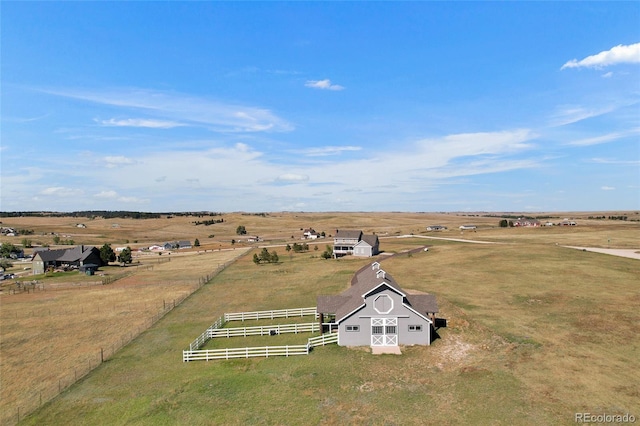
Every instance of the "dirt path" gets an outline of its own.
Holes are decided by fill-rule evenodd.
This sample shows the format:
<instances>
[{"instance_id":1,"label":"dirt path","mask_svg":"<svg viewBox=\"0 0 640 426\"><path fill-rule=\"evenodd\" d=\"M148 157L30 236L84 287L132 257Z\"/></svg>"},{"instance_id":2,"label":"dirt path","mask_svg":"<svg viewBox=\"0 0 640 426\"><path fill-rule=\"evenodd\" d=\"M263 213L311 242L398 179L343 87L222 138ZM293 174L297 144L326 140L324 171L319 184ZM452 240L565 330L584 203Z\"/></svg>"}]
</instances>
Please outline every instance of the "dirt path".
<instances>
[{"instance_id":1,"label":"dirt path","mask_svg":"<svg viewBox=\"0 0 640 426\"><path fill-rule=\"evenodd\" d=\"M403 236L391 237L380 237L381 239L384 238L418 238L429 239L440 240L453 241L469 243L482 244L501 244L503 243L488 241L471 240L465 239L448 238L442 237L438 237L418 235L401 235Z\"/></svg>"},{"instance_id":2,"label":"dirt path","mask_svg":"<svg viewBox=\"0 0 640 426\"><path fill-rule=\"evenodd\" d=\"M612 255L623 257L631 258L640 260L640 249L616 249L594 248L586 247L566 246L562 246L564 247L592 252L594 252Z\"/></svg>"}]
</instances>

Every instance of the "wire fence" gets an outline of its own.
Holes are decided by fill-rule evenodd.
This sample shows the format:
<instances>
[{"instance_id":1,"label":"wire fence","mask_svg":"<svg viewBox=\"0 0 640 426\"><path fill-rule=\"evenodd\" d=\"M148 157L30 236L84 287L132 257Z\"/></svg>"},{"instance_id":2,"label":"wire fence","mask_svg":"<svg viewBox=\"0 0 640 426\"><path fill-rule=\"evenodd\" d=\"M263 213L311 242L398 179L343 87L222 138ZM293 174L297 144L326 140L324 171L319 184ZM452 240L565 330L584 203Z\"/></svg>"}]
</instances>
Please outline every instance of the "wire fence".
<instances>
[{"instance_id":1,"label":"wire fence","mask_svg":"<svg viewBox=\"0 0 640 426\"><path fill-rule=\"evenodd\" d=\"M2 410L0 414L0 425L13 425L18 423L28 415L56 397L117 353L121 349L130 343L141 334L152 326L199 289L214 278L214 277L236 260L233 260L220 265L212 272L199 278L191 290L172 300L164 300L162 306L158 306L157 312L145 320L144 324L122 335L118 341L108 343L100 342L100 349L78 361L73 369L61 374L56 383L44 385L40 388L31 392L31 395L21 399L13 409ZM56 315L56 311L32 311L28 313L21 313L20 315L38 316L43 315ZM104 306L105 310L115 310L118 305ZM75 311L82 313L84 308L75 306Z\"/></svg>"}]
</instances>

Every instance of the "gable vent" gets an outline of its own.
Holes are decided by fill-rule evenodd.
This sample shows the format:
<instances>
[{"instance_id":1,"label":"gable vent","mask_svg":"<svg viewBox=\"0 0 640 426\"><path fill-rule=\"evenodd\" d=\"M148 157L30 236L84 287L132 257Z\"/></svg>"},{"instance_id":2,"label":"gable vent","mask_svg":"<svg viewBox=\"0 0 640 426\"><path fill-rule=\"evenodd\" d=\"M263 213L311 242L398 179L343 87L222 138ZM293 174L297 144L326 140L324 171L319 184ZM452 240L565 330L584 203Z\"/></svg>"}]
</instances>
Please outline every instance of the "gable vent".
<instances>
[{"instance_id":1,"label":"gable vent","mask_svg":"<svg viewBox=\"0 0 640 426\"><path fill-rule=\"evenodd\" d=\"M378 270L376 274L376 278L380 278L385 279L386 273L385 271L380 269L381 270Z\"/></svg>"}]
</instances>

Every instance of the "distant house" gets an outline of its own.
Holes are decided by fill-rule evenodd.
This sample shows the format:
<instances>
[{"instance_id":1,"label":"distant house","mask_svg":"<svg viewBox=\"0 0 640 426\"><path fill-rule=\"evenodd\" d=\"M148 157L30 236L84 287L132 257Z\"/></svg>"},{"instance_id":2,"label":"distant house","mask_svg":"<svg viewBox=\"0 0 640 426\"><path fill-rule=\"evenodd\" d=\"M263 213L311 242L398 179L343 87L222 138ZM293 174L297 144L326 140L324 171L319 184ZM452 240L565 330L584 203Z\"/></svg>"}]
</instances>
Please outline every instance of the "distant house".
<instances>
[{"instance_id":1,"label":"distant house","mask_svg":"<svg viewBox=\"0 0 640 426\"><path fill-rule=\"evenodd\" d=\"M317 296L317 311L320 316L323 332L338 331L338 344L342 346L372 346L429 345L433 339L433 326L438 308L435 296L430 294L410 294L404 291L391 276L381 269L378 261L358 271L352 280L350 288L335 296Z\"/></svg>"},{"instance_id":2,"label":"distant house","mask_svg":"<svg viewBox=\"0 0 640 426\"><path fill-rule=\"evenodd\" d=\"M470 225L469 224L465 225L462 225L458 228L461 230L475 230L478 228L474 225Z\"/></svg>"},{"instance_id":3,"label":"distant house","mask_svg":"<svg viewBox=\"0 0 640 426\"><path fill-rule=\"evenodd\" d=\"M192 248L192 245L190 241L186 240L181 240L176 243L177 247L177 248L181 249Z\"/></svg>"},{"instance_id":4,"label":"distant house","mask_svg":"<svg viewBox=\"0 0 640 426\"><path fill-rule=\"evenodd\" d=\"M426 228L427 231L440 231L447 230L447 228L446 226L438 225L431 225Z\"/></svg>"},{"instance_id":5,"label":"distant house","mask_svg":"<svg viewBox=\"0 0 640 426\"><path fill-rule=\"evenodd\" d=\"M32 264L32 270L33 274L43 274L48 268L75 267L79 268L84 265L96 265L96 269L104 264L100 256L100 251L95 247L88 247L81 245L73 248L50 250L37 250L34 254Z\"/></svg>"},{"instance_id":6,"label":"distant house","mask_svg":"<svg viewBox=\"0 0 640 426\"><path fill-rule=\"evenodd\" d=\"M318 239L320 236L314 229L310 228L306 229L304 229L303 234L303 238L301 239Z\"/></svg>"},{"instance_id":7,"label":"distant house","mask_svg":"<svg viewBox=\"0 0 640 426\"><path fill-rule=\"evenodd\" d=\"M175 248L175 243L167 242L162 245L164 251L165 250L171 250Z\"/></svg>"},{"instance_id":8,"label":"distant house","mask_svg":"<svg viewBox=\"0 0 640 426\"><path fill-rule=\"evenodd\" d=\"M564 219L563 221L558 224L561 226L577 226L577 224L575 221L567 219Z\"/></svg>"},{"instance_id":9,"label":"distant house","mask_svg":"<svg viewBox=\"0 0 640 426\"><path fill-rule=\"evenodd\" d=\"M336 230L336 233L334 237L334 244L333 251L334 257L340 257L346 255L350 255L366 257L370 257L379 254L379 241L377 235L364 235L361 230Z\"/></svg>"},{"instance_id":10,"label":"distant house","mask_svg":"<svg viewBox=\"0 0 640 426\"><path fill-rule=\"evenodd\" d=\"M516 227L537 227L541 226L541 222L535 219L523 218L519 218L513 221L513 226Z\"/></svg>"},{"instance_id":11,"label":"distant house","mask_svg":"<svg viewBox=\"0 0 640 426\"><path fill-rule=\"evenodd\" d=\"M162 251L164 250L164 246L158 245L152 245L148 247L148 250L155 251Z\"/></svg>"}]
</instances>

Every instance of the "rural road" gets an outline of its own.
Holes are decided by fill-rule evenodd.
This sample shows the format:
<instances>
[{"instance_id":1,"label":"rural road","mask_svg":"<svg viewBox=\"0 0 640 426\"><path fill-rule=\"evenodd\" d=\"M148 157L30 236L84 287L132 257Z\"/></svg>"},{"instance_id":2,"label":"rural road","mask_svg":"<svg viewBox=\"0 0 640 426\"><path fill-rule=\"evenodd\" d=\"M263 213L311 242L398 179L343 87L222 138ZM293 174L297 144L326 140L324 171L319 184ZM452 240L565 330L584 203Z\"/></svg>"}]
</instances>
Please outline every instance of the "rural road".
<instances>
[{"instance_id":1,"label":"rural road","mask_svg":"<svg viewBox=\"0 0 640 426\"><path fill-rule=\"evenodd\" d=\"M586 251L612 255L623 257L631 258L640 260L640 249L616 249L594 248L586 247L566 246L562 246L569 248L582 250Z\"/></svg>"},{"instance_id":2,"label":"rural road","mask_svg":"<svg viewBox=\"0 0 640 426\"><path fill-rule=\"evenodd\" d=\"M482 244L503 244L498 242L484 241L473 240L463 239L450 238L440 237L425 236L419 235L401 235L403 236L391 237L380 237L381 239L384 238L418 238L431 239L440 240L453 241L469 243Z\"/></svg>"}]
</instances>

